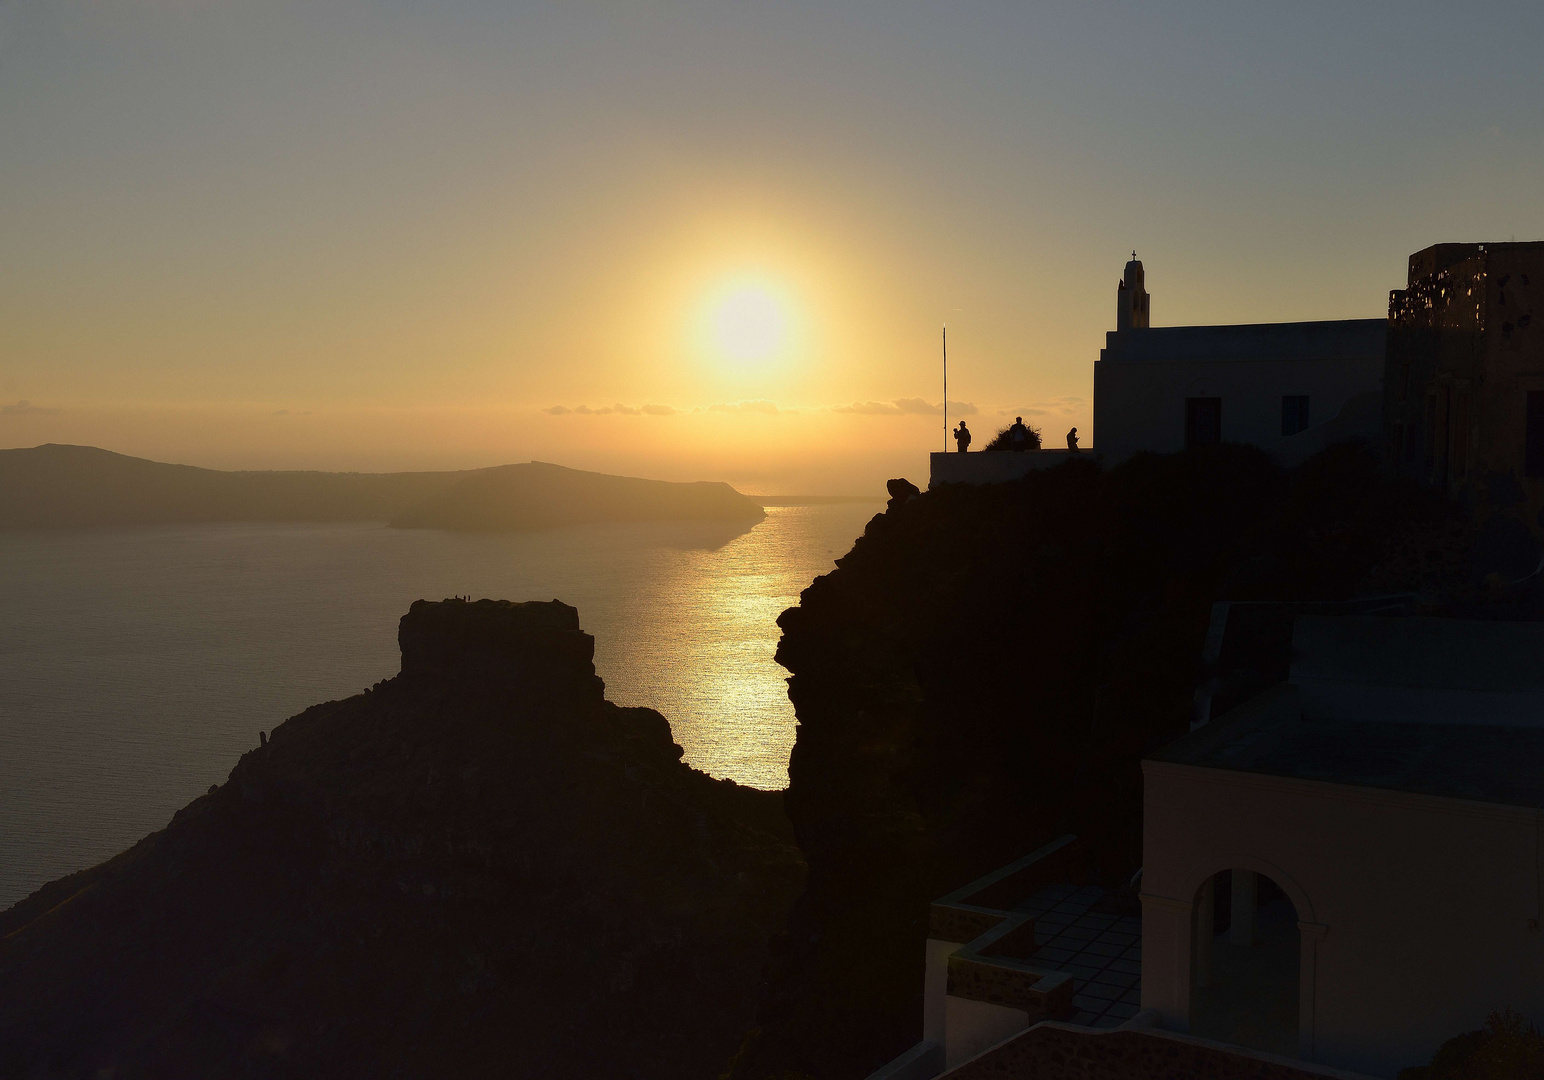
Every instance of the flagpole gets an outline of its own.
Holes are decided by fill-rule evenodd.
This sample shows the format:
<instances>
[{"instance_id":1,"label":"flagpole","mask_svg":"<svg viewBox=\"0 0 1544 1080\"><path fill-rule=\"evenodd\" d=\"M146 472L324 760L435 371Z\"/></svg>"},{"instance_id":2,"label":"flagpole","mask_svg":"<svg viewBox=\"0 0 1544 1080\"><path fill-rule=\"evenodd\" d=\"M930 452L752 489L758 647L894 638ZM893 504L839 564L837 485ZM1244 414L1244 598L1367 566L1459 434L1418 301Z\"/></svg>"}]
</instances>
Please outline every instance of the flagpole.
<instances>
[{"instance_id":1,"label":"flagpole","mask_svg":"<svg viewBox=\"0 0 1544 1080\"><path fill-rule=\"evenodd\" d=\"M943 391L944 397L943 404L944 428L943 451L947 454L949 431L948 419L947 376L947 331L946 323L943 327Z\"/></svg>"}]
</instances>

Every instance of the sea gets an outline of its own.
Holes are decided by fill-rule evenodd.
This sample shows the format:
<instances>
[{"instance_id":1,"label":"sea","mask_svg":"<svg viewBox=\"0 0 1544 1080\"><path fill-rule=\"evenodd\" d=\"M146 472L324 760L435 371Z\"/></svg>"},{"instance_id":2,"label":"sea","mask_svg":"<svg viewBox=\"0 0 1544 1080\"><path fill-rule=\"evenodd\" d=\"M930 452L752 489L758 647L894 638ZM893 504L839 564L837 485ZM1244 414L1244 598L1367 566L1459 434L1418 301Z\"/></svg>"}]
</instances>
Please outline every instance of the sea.
<instances>
[{"instance_id":1,"label":"sea","mask_svg":"<svg viewBox=\"0 0 1544 1080\"><path fill-rule=\"evenodd\" d=\"M501 535L394 529L378 524L221 524L39 532L0 532L0 911L62 875L94 865L165 825L175 811L225 777L264 732L312 704L346 697L398 672L397 623L414 599L459 596L562 601L578 607L582 627L596 638L596 667L613 702L654 707L667 717L689 763L713 775L764 789L784 788L796 724L782 670L773 659L780 632L775 620L817 576L830 571L880 506L870 503L772 507L758 524L707 522L605 524Z\"/></svg>"}]
</instances>

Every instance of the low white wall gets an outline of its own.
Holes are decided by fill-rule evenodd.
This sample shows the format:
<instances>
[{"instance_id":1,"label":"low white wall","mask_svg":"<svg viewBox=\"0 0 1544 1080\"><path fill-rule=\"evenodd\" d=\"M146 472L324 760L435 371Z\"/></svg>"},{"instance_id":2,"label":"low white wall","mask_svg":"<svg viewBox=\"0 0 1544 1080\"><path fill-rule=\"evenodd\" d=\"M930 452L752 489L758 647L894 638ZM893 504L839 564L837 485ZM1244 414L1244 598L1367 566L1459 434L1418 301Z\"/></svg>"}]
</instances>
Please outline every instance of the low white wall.
<instances>
[{"instance_id":1,"label":"low white wall","mask_svg":"<svg viewBox=\"0 0 1544 1080\"><path fill-rule=\"evenodd\" d=\"M962 947L958 943L929 938L926 943L924 984L923 1038L942 1045L946 1038L946 1006L949 956Z\"/></svg>"},{"instance_id":2,"label":"low white wall","mask_svg":"<svg viewBox=\"0 0 1544 1080\"><path fill-rule=\"evenodd\" d=\"M1161 1012L1165 1028L1186 1031L1190 1007L1192 905L1203 881L1224 869L1245 868L1270 876L1294 900L1300 922L1302 1055L1307 1059L1391 1078L1401 1067L1426 1063L1446 1038L1482 1026L1489 1011L1510 1005L1536 1021L1544 1021L1544 935L1540 931L1540 811L1313 781L1145 761L1142 1005Z\"/></svg>"},{"instance_id":3,"label":"low white wall","mask_svg":"<svg viewBox=\"0 0 1544 1080\"><path fill-rule=\"evenodd\" d=\"M1031 472L1056 466L1074 457L1093 457L1093 450L1081 450L1075 453L1064 449L1055 450L954 453L934 452L930 454L930 489L947 483L984 484L1007 482L1020 479Z\"/></svg>"},{"instance_id":4,"label":"low white wall","mask_svg":"<svg viewBox=\"0 0 1544 1080\"><path fill-rule=\"evenodd\" d=\"M868 1076L865 1080L931 1080L944 1071L944 1055L942 1046L924 1039Z\"/></svg>"},{"instance_id":5,"label":"low white wall","mask_svg":"<svg viewBox=\"0 0 1544 1080\"><path fill-rule=\"evenodd\" d=\"M1026 1011L948 995L946 1003L947 1040L945 1046L945 1068L953 1068L1030 1026Z\"/></svg>"}]
</instances>

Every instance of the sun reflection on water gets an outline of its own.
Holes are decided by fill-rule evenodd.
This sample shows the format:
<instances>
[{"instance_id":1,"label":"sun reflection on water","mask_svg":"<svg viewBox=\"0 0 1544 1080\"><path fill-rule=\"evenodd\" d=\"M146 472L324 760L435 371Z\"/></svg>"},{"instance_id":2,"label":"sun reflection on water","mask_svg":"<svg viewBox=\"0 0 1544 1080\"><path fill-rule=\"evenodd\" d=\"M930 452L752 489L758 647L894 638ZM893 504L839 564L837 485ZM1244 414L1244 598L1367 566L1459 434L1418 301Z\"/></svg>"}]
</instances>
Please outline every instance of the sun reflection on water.
<instances>
[{"instance_id":1,"label":"sun reflection on water","mask_svg":"<svg viewBox=\"0 0 1544 1080\"><path fill-rule=\"evenodd\" d=\"M773 508L756 526L707 522L606 524L505 535L390 529L371 524L178 526L77 532L0 534L0 591L11 617L0 625L0 682L7 690L0 716L0 909L47 881L108 858L163 824L176 809L225 777L256 735L314 703L344 697L398 671L397 620L415 599L456 595L570 602L596 641L596 666L614 702L655 707L667 717L691 764L713 775L764 788L783 788L795 724L782 669L775 664L778 614L850 547L876 505Z\"/></svg>"},{"instance_id":2,"label":"sun reflection on water","mask_svg":"<svg viewBox=\"0 0 1544 1080\"><path fill-rule=\"evenodd\" d=\"M794 741L794 714L786 693L786 672L773 660L780 633L775 620L816 576L829 571L878 507L860 505L837 507L771 507L765 521L715 550L679 550L660 567L651 587L637 594L636 625L649 624L650 649L618 656L597 633L597 665L608 682L608 695L622 704L648 704L666 714L690 764L712 774L761 788L786 787L788 755Z\"/></svg>"}]
</instances>

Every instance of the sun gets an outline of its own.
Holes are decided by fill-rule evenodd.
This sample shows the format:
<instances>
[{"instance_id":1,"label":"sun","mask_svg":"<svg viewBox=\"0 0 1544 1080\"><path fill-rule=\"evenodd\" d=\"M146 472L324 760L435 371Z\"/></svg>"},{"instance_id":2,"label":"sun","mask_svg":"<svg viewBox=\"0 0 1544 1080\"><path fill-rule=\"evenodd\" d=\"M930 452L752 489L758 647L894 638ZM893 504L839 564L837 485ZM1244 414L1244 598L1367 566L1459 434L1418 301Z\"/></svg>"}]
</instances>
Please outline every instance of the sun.
<instances>
[{"instance_id":1,"label":"sun","mask_svg":"<svg viewBox=\"0 0 1544 1080\"><path fill-rule=\"evenodd\" d=\"M789 318L784 303L769 287L755 283L737 283L727 288L713 300L709 313L709 330L714 347L724 358L743 363L764 361L773 357L781 350L787 337Z\"/></svg>"}]
</instances>

